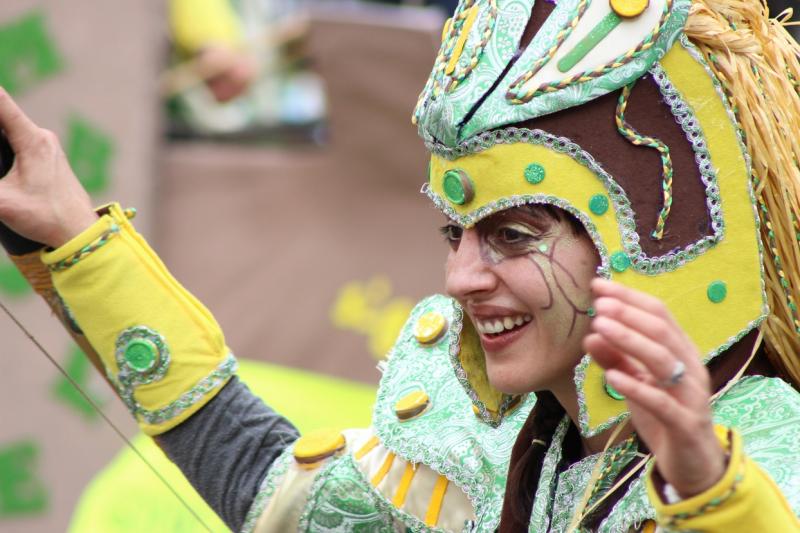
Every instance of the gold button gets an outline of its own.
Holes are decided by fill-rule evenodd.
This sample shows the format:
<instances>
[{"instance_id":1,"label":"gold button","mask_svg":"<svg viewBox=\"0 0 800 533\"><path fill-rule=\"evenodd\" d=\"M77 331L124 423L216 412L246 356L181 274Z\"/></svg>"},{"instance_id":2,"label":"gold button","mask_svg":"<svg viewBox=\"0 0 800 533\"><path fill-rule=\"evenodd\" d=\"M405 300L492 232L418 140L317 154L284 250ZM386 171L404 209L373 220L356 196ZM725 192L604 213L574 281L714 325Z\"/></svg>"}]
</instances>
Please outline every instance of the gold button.
<instances>
[{"instance_id":1,"label":"gold button","mask_svg":"<svg viewBox=\"0 0 800 533\"><path fill-rule=\"evenodd\" d=\"M395 403L395 411L398 419L402 421L409 420L421 414L425 411L429 404L429 396L423 391L419 390L408 394Z\"/></svg>"},{"instance_id":2,"label":"gold button","mask_svg":"<svg viewBox=\"0 0 800 533\"><path fill-rule=\"evenodd\" d=\"M435 311L431 311L421 316L414 327L414 334L417 341L422 344L432 344L441 338L447 327L447 321L443 315Z\"/></svg>"},{"instance_id":3,"label":"gold button","mask_svg":"<svg viewBox=\"0 0 800 533\"><path fill-rule=\"evenodd\" d=\"M617 15L623 18L635 18L642 14L647 8L649 4L649 0L610 0L611 7Z\"/></svg>"},{"instance_id":4,"label":"gold button","mask_svg":"<svg viewBox=\"0 0 800 533\"><path fill-rule=\"evenodd\" d=\"M346 444L345 438L343 434L336 430L326 429L322 429L307 434L298 439L295 444L294 451L294 455L296 462L305 468L315 468L323 460L336 454L344 449Z\"/></svg>"}]
</instances>

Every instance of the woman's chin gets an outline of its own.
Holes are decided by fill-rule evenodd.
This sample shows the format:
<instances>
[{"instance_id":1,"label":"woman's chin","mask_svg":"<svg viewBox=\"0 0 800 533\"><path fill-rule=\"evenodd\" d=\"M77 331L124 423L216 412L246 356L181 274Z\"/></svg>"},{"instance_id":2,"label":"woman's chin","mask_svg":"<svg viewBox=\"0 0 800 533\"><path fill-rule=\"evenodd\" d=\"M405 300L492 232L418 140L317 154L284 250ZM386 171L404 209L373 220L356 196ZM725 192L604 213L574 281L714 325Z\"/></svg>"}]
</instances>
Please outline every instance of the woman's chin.
<instances>
[{"instance_id":1,"label":"woman's chin","mask_svg":"<svg viewBox=\"0 0 800 533\"><path fill-rule=\"evenodd\" d=\"M537 389L539 385L538 380L532 380L522 372L514 372L513 369L497 369L493 372L491 368L487 368L488 379L493 388L504 394L522 394L530 392Z\"/></svg>"}]
</instances>

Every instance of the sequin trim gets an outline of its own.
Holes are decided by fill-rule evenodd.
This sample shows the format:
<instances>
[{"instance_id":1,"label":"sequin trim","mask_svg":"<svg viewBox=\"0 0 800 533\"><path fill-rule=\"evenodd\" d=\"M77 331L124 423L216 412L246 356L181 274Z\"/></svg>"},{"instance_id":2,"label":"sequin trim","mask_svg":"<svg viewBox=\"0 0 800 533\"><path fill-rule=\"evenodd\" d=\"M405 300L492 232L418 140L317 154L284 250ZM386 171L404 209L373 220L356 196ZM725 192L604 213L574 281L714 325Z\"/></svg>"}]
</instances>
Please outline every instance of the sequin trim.
<instances>
[{"instance_id":1,"label":"sequin trim","mask_svg":"<svg viewBox=\"0 0 800 533\"><path fill-rule=\"evenodd\" d=\"M451 330L451 334L448 353L457 378L473 404L478 410L479 417L486 423L494 428L498 427L502 422L508 408L515 399L515 396L506 396L503 401L500 407L498 416L494 417L489 411L476 392L469 381L466 372L461 363L459 355L461 342L460 338L463 330L463 319L464 313L462 308L459 303L453 299L453 324Z\"/></svg>"},{"instance_id":2,"label":"sequin trim","mask_svg":"<svg viewBox=\"0 0 800 533\"><path fill-rule=\"evenodd\" d=\"M672 271L696 258L716 244L723 236L724 227L719 207L719 198L715 169L709 164L707 175L708 182L706 187L707 195L716 195L713 204L717 208L711 212L714 235L706 236L682 249L676 249L662 256L648 257L642 249L639 234L636 228L635 213L624 190L600 165L591 155L569 139L552 135L541 130L510 128L482 133L452 149L431 141L425 142L432 153L451 160L465 155L479 153L497 144L512 144L521 142L545 146L558 152L566 154L595 173L604 185L613 204L624 248L631 260L633 270L650 275ZM422 189L449 217L467 227L472 226L486 216L509 207L523 205L522 198L537 198L529 195L506 197L481 207L464 215L460 215L426 185ZM551 196L553 204L565 208L569 207L572 214L583 213L561 199ZM592 235L588 214L580 217ZM593 238L597 245L600 236L594 231ZM603 266L607 271L607 258L603 257Z\"/></svg>"},{"instance_id":3,"label":"sequin trim","mask_svg":"<svg viewBox=\"0 0 800 533\"><path fill-rule=\"evenodd\" d=\"M294 446L293 444L285 449L269 470L263 481L255 498L248 512L244 523L241 529L241 533L251 533L254 529L258 520L262 515L278 486L284 479L287 471L294 458L293 456Z\"/></svg>"},{"instance_id":4,"label":"sequin trim","mask_svg":"<svg viewBox=\"0 0 800 533\"><path fill-rule=\"evenodd\" d=\"M127 389L131 389L137 386L152 383L163 379L170 364L170 351L164 338L156 331L146 326L134 326L123 331L117 338L115 346L115 359L119 370L116 377L118 382ZM125 352L129 343L135 340L145 340L150 342L158 348L158 364L151 370L144 372L137 371L128 365L125 358Z\"/></svg>"},{"instance_id":5,"label":"sequin trim","mask_svg":"<svg viewBox=\"0 0 800 533\"><path fill-rule=\"evenodd\" d=\"M568 212L579 220L583 224L591 238L601 258L601 262L597 270L597 274L606 278L610 278L610 258L608 250L595 226L588 215L568 202L555 196L542 194L528 195L517 195L501 199L487 204L470 214L462 216L455 211L450 204L434 192L425 184L422 190L434 203L437 207L453 220L467 227L471 226L489 215L514 207L535 204L547 204L554 205Z\"/></svg>"},{"instance_id":6,"label":"sequin trim","mask_svg":"<svg viewBox=\"0 0 800 533\"><path fill-rule=\"evenodd\" d=\"M110 380L114 385L120 397L134 416L141 421L153 425L164 423L178 416L188 409L204 399L208 394L218 388L232 376L239 367L233 354L229 354L214 370L177 399L165 406L155 410L149 410L145 408L134 398L134 387L117 379L114 375L109 372L107 374Z\"/></svg>"}]
</instances>

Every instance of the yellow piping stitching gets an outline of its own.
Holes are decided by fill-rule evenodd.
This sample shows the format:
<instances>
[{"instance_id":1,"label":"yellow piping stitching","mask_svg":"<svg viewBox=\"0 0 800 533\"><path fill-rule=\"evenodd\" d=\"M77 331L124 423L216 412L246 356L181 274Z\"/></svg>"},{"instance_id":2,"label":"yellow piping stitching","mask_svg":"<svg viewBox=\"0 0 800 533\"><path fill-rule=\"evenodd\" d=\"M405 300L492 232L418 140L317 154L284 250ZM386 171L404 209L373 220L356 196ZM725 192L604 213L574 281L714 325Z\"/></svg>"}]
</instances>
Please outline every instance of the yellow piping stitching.
<instances>
[{"instance_id":1,"label":"yellow piping stitching","mask_svg":"<svg viewBox=\"0 0 800 533\"><path fill-rule=\"evenodd\" d=\"M392 500L392 504L398 509L402 507L404 503L411 483L416 473L416 469L414 463L407 463L404 472L397 490Z\"/></svg>"},{"instance_id":2,"label":"yellow piping stitching","mask_svg":"<svg viewBox=\"0 0 800 533\"><path fill-rule=\"evenodd\" d=\"M449 481L445 476L440 475L436 482L431 498L428 509L426 513L424 521L427 526L435 527L438 522L438 520L444 498L449 482Z\"/></svg>"},{"instance_id":3,"label":"yellow piping stitching","mask_svg":"<svg viewBox=\"0 0 800 533\"><path fill-rule=\"evenodd\" d=\"M377 436L372 436L359 450L354 453L354 457L357 461L361 459L376 447L380 442Z\"/></svg>"}]
</instances>

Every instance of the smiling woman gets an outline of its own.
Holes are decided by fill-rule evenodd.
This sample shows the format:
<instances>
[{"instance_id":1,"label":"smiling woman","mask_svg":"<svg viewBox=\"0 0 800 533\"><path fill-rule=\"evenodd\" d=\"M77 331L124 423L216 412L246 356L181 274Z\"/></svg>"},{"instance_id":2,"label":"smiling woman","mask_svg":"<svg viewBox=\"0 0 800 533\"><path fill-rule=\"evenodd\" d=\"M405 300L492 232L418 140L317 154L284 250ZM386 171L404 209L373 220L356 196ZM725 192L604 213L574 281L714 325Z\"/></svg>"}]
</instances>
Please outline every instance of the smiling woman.
<instances>
[{"instance_id":1,"label":"smiling woman","mask_svg":"<svg viewBox=\"0 0 800 533\"><path fill-rule=\"evenodd\" d=\"M414 116L431 157L425 192L450 221L443 231L449 247L445 296L428 297L415 307L387 358L369 429L299 433L292 425L252 395L236 375L236 363L212 314L174 279L116 204L95 214L52 135L37 128L8 97L0 92L0 121L17 153L16 165L0 184L0 222L55 249L16 261L53 285L51 302L86 336L112 385L145 432L166 452L230 528L246 531L423 531L538 532L683 530L713 532L800 531L800 394L800 315L800 243L796 234L800 211L800 62L800 49L758 3L709 0L594 1L463 0L445 27L439 55Z\"/></svg>"},{"instance_id":2,"label":"smiling woman","mask_svg":"<svg viewBox=\"0 0 800 533\"><path fill-rule=\"evenodd\" d=\"M445 234L451 248L446 265L446 291L462 305L480 335L480 341L486 355L487 374L491 383L501 392L518 394L548 388L573 392L573 371L582 354L581 342L588 330L591 301L590 281L598 274L599 258L591 240L580 222L566 212L550 206L533 205L514 208L494 214L468 230L454 225L445 226Z\"/></svg>"}]
</instances>

